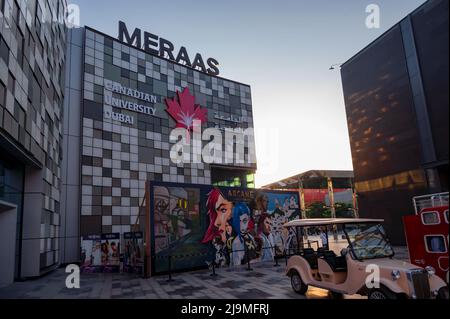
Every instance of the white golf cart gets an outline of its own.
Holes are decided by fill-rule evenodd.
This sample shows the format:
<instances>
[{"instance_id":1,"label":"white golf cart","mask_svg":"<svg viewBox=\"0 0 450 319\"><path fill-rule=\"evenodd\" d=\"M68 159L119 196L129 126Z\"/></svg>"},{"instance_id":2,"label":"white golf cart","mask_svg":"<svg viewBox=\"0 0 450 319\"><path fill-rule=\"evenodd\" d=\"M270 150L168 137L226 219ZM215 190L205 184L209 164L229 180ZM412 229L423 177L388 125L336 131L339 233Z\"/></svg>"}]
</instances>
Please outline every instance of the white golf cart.
<instances>
[{"instance_id":1,"label":"white golf cart","mask_svg":"<svg viewBox=\"0 0 450 319\"><path fill-rule=\"evenodd\" d=\"M448 299L448 288L445 282L436 275L431 267L424 269L403 261L394 259L394 252L381 224L384 220L368 219L305 219L288 222L284 227L293 229L297 237L297 243L290 253L286 273L291 279L291 284L294 291L301 294L306 294L309 285L329 290L334 297L339 297L345 294L349 295L358 294L366 296L370 299L387 299L408 298L419 299L442 298Z\"/></svg>"}]
</instances>

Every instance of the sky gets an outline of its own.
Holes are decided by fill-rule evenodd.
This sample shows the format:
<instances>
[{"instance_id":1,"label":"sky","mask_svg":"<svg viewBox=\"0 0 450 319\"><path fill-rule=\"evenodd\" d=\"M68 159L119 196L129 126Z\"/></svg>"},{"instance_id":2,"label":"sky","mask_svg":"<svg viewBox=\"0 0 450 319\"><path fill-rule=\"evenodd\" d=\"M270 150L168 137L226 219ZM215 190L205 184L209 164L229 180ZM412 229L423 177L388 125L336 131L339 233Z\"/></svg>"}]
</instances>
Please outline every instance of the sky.
<instances>
[{"instance_id":1,"label":"sky","mask_svg":"<svg viewBox=\"0 0 450 319\"><path fill-rule=\"evenodd\" d=\"M345 62L420 5L425 0L279 0L167 0L68 0L69 3L80 5L80 25L86 25L117 38L119 20L126 22L129 29L139 28L170 40L175 46L175 51L185 45L189 54L201 53L203 57L214 57L220 62L220 77L251 85L258 167L255 186L259 187L312 169L329 170L353 170L342 87L339 69L329 71L331 65ZM380 28L366 28L366 8L371 3L380 7Z\"/></svg>"}]
</instances>

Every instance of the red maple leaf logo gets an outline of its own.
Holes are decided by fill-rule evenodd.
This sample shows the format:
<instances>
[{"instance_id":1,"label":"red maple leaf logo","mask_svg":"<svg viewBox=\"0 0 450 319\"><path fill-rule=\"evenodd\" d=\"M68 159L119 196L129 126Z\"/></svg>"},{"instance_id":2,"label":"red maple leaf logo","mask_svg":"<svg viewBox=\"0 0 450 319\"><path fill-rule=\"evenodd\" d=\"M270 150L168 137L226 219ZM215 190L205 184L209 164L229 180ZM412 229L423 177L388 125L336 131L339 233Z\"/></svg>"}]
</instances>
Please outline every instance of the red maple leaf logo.
<instances>
[{"instance_id":1,"label":"red maple leaf logo","mask_svg":"<svg viewBox=\"0 0 450 319\"><path fill-rule=\"evenodd\" d=\"M165 100L167 106L166 110L169 114L176 122L176 128L184 128L188 130L193 130L193 121L198 120L202 122L207 122L207 109L201 107L195 104L195 98L191 95L188 87L186 87L181 94L178 90L177 93L179 102L176 101L176 98L172 99L165 99Z\"/></svg>"}]
</instances>

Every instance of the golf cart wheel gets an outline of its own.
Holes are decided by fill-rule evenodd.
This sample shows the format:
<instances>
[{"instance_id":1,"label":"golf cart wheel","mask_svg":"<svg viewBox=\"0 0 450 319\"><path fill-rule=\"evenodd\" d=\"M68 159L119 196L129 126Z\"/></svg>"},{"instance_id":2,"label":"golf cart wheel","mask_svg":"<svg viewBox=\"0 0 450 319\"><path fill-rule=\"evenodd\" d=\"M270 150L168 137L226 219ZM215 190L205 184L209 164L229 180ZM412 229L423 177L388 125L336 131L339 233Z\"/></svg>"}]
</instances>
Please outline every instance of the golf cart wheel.
<instances>
[{"instance_id":1,"label":"golf cart wheel","mask_svg":"<svg viewBox=\"0 0 450 319\"><path fill-rule=\"evenodd\" d=\"M368 295L368 299L389 299L391 300L398 299L398 296L394 293L388 289L384 287L379 288L381 289L374 289L370 290Z\"/></svg>"},{"instance_id":2,"label":"golf cart wheel","mask_svg":"<svg viewBox=\"0 0 450 319\"><path fill-rule=\"evenodd\" d=\"M438 292L437 299L444 300L448 300L449 298L449 291L448 287L442 287Z\"/></svg>"},{"instance_id":3,"label":"golf cart wheel","mask_svg":"<svg viewBox=\"0 0 450 319\"><path fill-rule=\"evenodd\" d=\"M304 294L306 293L308 289L308 285L305 284L298 273L299 272L293 271L291 275L291 284L292 288L296 293L300 294Z\"/></svg>"}]
</instances>

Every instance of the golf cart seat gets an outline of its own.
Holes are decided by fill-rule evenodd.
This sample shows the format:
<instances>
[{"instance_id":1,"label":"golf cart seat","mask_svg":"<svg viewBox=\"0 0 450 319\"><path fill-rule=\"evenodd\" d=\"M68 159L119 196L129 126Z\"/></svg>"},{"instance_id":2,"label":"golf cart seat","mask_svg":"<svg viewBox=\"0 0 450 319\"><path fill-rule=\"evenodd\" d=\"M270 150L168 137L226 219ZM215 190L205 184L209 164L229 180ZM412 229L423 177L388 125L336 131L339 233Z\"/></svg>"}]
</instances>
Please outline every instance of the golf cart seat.
<instances>
[{"instance_id":1,"label":"golf cart seat","mask_svg":"<svg viewBox=\"0 0 450 319\"><path fill-rule=\"evenodd\" d=\"M336 256L336 254L332 251L325 251L323 257L320 258L324 259L334 272L346 272L347 270L347 265L346 261L345 256Z\"/></svg>"},{"instance_id":2,"label":"golf cart seat","mask_svg":"<svg viewBox=\"0 0 450 319\"><path fill-rule=\"evenodd\" d=\"M303 251L302 257L306 259L308 262L312 270L313 269L318 269L318 258L316 254L312 248L304 248Z\"/></svg>"},{"instance_id":3,"label":"golf cart seat","mask_svg":"<svg viewBox=\"0 0 450 319\"><path fill-rule=\"evenodd\" d=\"M324 256L324 254L326 250L324 247L319 247L317 250L317 255L319 258Z\"/></svg>"}]
</instances>

